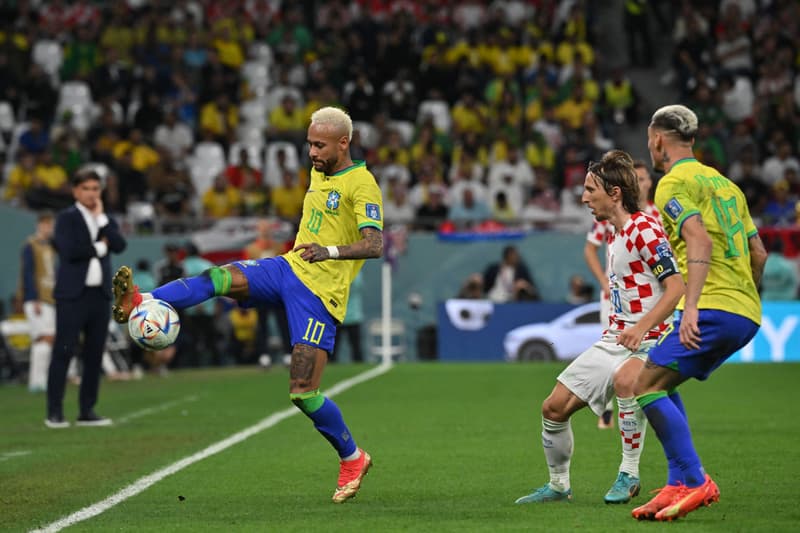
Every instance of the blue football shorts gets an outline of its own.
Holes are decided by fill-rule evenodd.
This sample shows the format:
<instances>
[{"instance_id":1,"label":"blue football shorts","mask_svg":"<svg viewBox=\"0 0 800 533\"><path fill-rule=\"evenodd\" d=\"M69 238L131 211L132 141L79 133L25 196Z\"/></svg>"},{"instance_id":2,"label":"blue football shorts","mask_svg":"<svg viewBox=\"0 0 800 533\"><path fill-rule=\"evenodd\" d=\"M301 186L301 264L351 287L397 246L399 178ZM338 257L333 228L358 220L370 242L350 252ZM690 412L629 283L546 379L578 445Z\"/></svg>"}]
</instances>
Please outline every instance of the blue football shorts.
<instances>
[{"instance_id":1,"label":"blue football shorts","mask_svg":"<svg viewBox=\"0 0 800 533\"><path fill-rule=\"evenodd\" d=\"M701 309L698 314L698 327L700 331L700 347L696 350L690 350L680 343L679 331L682 315L682 311L676 311L673 327L660 337L656 345L649 351L648 358L655 364L676 370L686 378L693 377L699 380L704 380L729 357L748 343L760 328L755 322L743 316L719 310Z\"/></svg>"},{"instance_id":2,"label":"blue football shorts","mask_svg":"<svg viewBox=\"0 0 800 533\"><path fill-rule=\"evenodd\" d=\"M249 298L239 304L245 307L251 307L263 303L284 305L287 316L292 346L299 343L313 346L332 353L336 334L336 321L319 298L297 278L287 261L282 256L264 259L237 261L233 263L243 272L248 282Z\"/></svg>"}]
</instances>

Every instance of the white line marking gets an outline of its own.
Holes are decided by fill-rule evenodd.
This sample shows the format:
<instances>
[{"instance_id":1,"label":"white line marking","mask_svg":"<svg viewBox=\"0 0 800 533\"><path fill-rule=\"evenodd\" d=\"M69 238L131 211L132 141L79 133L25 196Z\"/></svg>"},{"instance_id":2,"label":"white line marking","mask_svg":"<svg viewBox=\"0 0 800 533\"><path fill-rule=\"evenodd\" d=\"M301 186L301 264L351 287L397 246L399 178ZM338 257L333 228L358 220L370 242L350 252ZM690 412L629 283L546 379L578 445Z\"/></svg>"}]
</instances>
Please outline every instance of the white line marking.
<instances>
[{"instance_id":1,"label":"white line marking","mask_svg":"<svg viewBox=\"0 0 800 533\"><path fill-rule=\"evenodd\" d=\"M17 451L5 452L0 455L0 462L19 457L30 455L32 452L29 450L20 450L22 451Z\"/></svg>"},{"instance_id":2,"label":"white line marking","mask_svg":"<svg viewBox=\"0 0 800 533\"><path fill-rule=\"evenodd\" d=\"M275 413L255 424L196 453L151 474L143 477L107 498L33 531L33 533L44 532L53 533L100 514L131 497L137 495L161 480L195 463L212 456L229 448L264 430L271 428L283 420L295 415L301 412L295 407L291 407ZM384 363L374 368L340 382L324 392L326 396L332 397L359 384L384 374L392 368L392 363Z\"/></svg>"},{"instance_id":3,"label":"white line marking","mask_svg":"<svg viewBox=\"0 0 800 533\"><path fill-rule=\"evenodd\" d=\"M115 423L122 424L134 419L166 410L174 406L183 403L198 401L199 396L195 395L191 395L180 399L167 402L158 405L154 407L142 409L120 418L114 420Z\"/></svg>"}]
</instances>

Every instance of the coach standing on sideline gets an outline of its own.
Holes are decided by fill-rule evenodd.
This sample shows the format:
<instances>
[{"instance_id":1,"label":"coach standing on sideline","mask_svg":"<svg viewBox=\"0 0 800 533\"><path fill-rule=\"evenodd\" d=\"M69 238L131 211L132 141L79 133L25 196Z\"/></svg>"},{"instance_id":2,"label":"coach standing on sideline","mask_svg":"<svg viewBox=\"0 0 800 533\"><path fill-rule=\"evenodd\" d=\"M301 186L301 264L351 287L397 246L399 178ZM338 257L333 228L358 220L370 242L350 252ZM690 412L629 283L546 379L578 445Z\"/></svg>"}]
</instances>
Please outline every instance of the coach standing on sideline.
<instances>
[{"instance_id":1,"label":"coach standing on sideline","mask_svg":"<svg viewBox=\"0 0 800 533\"><path fill-rule=\"evenodd\" d=\"M110 253L121 253L127 245L115 221L105 214L101 197L102 187L100 175L90 170L78 170L72 181L72 190L76 203L60 212L56 220L54 240L59 259L54 292L56 303L56 332L48 378L46 426L53 428L62 428L70 426L64 417L63 406L67 368L78 347L80 334L84 334L82 354L83 369L79 397L79 413L76 424L87 426L111 425L112 421L95 413L94 409L98 396L102 355L106 341L110 319L111 277Z\"/></svg>"}]
</instances>

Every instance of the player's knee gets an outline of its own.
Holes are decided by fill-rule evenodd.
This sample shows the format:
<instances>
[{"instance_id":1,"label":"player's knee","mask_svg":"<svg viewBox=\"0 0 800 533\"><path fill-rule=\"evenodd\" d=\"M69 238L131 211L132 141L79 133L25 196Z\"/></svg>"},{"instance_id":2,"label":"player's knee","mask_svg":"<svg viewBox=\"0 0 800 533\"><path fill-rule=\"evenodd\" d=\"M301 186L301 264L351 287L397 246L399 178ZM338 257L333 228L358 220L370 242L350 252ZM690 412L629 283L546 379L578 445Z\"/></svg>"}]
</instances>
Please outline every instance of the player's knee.
<instances>
[{"instance_id":1,"label":"player's knee","mask_svg":"<svg viewBox=\"0 0 800 533\"><path fill-rule=\"evenodd\" d=\"M295 406L308 415L318 410L324 402L325 398L320 392L318 388L314 390L300 393L290 393L290 399Z\"/></svg>"},{"instance_id":2,"label":"player's knee","mask_svg":"<svg viewBox=\"0 0 800 533\"><path fill-rule=\"evenodd\" d=\"M215 296L220 296L227 295L231 289L232 279L232 275L228 270L217 266L213 266L202 273L211 279L214 289Z\"/></svg>"},{"instance_id":3,"label":"player's knee","mask_svg":"<svg viewBox=\"0 0 800 533\"><path fill-rule=\"evenodd\" d=\"M634 394L634 389L636 380L633 374L619 373L614 376L614 390L617 397L624 398L631 398Z\"/></svg>"},{"instance_id":4,"label":"player's knee","mask_svg":"<svg viewBox=\"0 0 800 533\"><path fill-rule=\"evenodd\" d=\"M544 401L542 405L542 414L543 418L550 420L559 421L563 421L567 418L564 417L564 411L558 403L554 401L552 397L547 397Z\"/></svg>"}]
</instances>

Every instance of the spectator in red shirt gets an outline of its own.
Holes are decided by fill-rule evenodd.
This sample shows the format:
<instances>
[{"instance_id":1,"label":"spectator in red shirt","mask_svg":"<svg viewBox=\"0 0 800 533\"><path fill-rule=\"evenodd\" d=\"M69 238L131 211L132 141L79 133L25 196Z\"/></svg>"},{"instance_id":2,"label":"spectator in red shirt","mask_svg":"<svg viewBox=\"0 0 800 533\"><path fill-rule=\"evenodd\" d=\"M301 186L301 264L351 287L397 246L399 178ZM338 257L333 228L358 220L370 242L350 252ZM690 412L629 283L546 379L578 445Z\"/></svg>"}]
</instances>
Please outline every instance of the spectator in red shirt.
<instances>
[{"instance_id":1,"label":"spectator in red shirt","mask_svg":"<svg viewBox=\"0 0 800 533\"><path fill-rule=\"evenodd\" d=\"M244 147L239 150L239 163L235 165L229 165L225 171L225 176L230 184L238 189L242 189L246 181L245 176L252 176L257 184L261 185L263 180L261 171L255 168L251 165L248 150Z\"/></svg>"}]
</instances>

